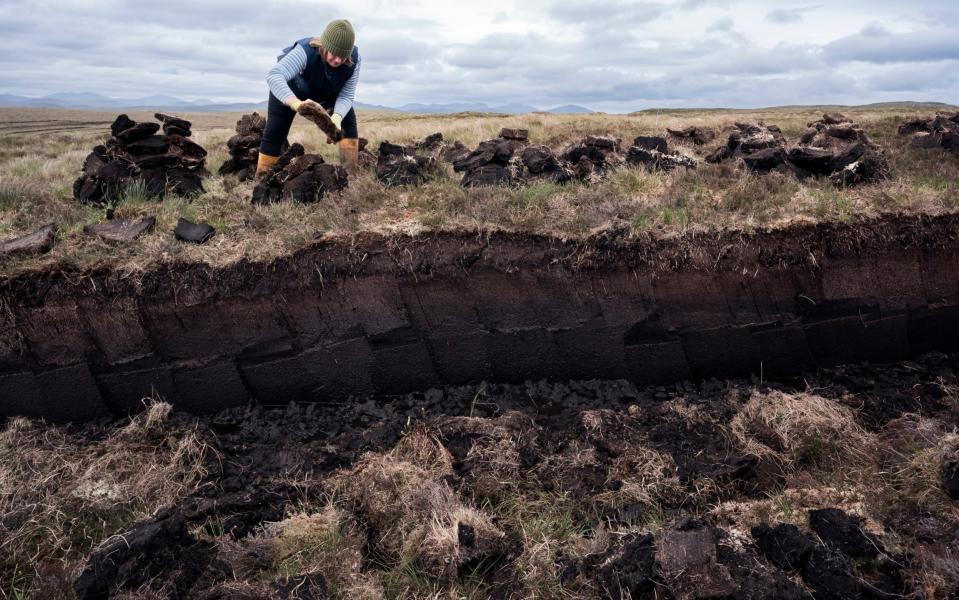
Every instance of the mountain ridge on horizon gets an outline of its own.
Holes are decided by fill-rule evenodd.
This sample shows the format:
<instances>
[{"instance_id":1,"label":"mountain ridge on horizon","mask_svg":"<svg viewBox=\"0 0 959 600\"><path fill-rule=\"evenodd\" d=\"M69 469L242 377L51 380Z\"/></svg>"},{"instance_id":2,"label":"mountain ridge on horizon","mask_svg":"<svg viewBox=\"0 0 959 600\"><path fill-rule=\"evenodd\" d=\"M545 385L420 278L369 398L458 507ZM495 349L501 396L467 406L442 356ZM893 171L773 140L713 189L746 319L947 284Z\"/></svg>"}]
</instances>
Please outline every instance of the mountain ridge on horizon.
<instances>
[{"instance_id":1,"label":"mountain ridge on horizon","mask_svg":"<svg viewBox=\"0 0 959 600\"><path fill-rule=\"evenodd\" d=\"M127 110L182 111L189 112L243 112L256 110L265 111L268 102L218 102L205 98L190 101L169 95L159 94L138 98L114 98L93 92L59 92L40 97L31 97L4 93L0 93L0 107L45 108L54 108L104 111ZM469 112L483 113L518 114L538 112L554 114L591 114L597 112L579 105L567 104L544 109L520 103L510 103L502 105L491 105L479 102L425 103L409 103L396 107L355 102L356 107L364 110L424 114L453 114ZM930 110L959 110L956 105L935 101L894 101L854 105L832 104L788 105L750 108L700 107L653 107L622 113L628 115L713 111L722 112L739 112L799 108L814 108L819 110L876 109L902 107Z\"/></svg>"},{"instance_id":2,"label":"mountain ridge on horizon","mask_svg":"<svg viewBox=\"0 0 959 600\"><path fill-rule=\"evenodd\" d=\"M137 98L114 98L93 92L58 92L39 97L31 97L4 93L0 93L0 107L51 108L100 110L142 109L157 110L185 110L197 112L209 112L266 110L267 102L216 102L208 99L186 100L173 96L160 94ZM588 114L595 111L582 106L567 104L548 109L539 109L529 105L514 103L492 106L480 102L434 103L410 103L395 107L355 102L360 109L429 114L452 114L462 112L485 112L515 114L538 112L570 114Z\"/></svg>"}]
</instances>

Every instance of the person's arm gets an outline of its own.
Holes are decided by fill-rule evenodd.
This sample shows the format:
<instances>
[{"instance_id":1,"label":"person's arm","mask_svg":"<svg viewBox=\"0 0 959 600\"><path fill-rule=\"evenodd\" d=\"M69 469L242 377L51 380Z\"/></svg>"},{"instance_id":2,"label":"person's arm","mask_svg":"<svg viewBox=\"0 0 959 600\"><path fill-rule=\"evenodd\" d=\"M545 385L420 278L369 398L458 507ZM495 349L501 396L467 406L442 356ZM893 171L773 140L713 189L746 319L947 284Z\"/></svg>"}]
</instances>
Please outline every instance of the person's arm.
<instances>
[{"instance_id":1,"label":"person's arm","mask_svg":"<svg viewBox=\"0 0 959 600\"><path fill-rule=\"evenodd\" d=\"M334 105L333 120L337 127L340 127L343 117L349 113L353 106L357 84L360 72L361 59L358 53L354 71L341 90Z\"/></svg>"},{"instance_id":2,"label":"person's arm","mask_svg":"<svg viewBox=\"0 0 959 600\"><path fill-rule=\"evenodd\" d=\"M287 105L296 110L299 100L289 87L288 82L303 72L307 65L308 60L305 50L297 43L292 50L274 65L267 75L266 80L273 95Z\"/></svg>"}]
</instances>

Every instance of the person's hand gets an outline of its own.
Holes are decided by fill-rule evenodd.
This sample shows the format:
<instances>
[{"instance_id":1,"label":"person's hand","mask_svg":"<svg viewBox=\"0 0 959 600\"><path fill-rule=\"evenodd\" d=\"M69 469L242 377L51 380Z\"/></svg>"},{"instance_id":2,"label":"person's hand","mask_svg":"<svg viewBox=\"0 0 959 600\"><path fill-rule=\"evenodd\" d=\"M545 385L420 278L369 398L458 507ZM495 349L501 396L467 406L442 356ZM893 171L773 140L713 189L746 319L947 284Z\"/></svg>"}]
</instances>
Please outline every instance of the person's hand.
<instances>
[{"instance_id":1,"label":"person's hand","mask_svg":"<svg viewBox=\"0 0 959 600\"><path fill-rule=\"evenodd\" d=\"M343 134L341 126L343 117L337 113L333 113L330 118L332 122L336 128L336 134L327 137L327 144L331 144L339 142L343 138Z\"/></svg>"},{"instance_id":2,"label":"person's hand","mask_svg":"<svg viewBox=\"0 0 959 600\"><path fill-rule=\"evenodd\" d=\"M288 106L295 112L297 112L301 102L300 100L294 97L293 99L288 102Z\"/></svg>"}]
</instances>

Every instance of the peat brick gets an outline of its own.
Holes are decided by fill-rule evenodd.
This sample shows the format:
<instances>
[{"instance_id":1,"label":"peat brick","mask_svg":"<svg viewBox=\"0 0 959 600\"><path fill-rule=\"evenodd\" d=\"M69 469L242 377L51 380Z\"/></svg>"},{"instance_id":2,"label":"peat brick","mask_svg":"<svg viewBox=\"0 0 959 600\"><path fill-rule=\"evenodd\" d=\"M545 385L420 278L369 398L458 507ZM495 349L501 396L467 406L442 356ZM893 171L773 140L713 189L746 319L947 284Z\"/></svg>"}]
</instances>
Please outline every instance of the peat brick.
<instances>
[{"instance_id":1,"label":"peat brick","mask_svg":"<svg viewBox=\"0 0 959 600\"><path fill-rule=\"evenodd\" d=\"M292 401L309 401L342 400L352 395L370 394L375 391L370 377L373 361L372 352L365 338L358 338L327 346L315 348L291 357L240 365L240 370L249 391L261 404L284 405Z\"/></svg>"},{"instance_id":2,"label":"peat brick","mask_svg":"<svg viewBox=\"0 0 959 600\"><path fill-rule=\"evenodd\" d=\"M569 379L623 379L628 376L623 341L623 329L604 327L599 324L593 323L579 328L558 330L553 333L553 339L559 351L563 370Z\"/></svg>"},{"instance_id":3,"label":"peat brick","mask_svg":"<svg viewBox=\"0 0 959 600\"><path fill-rule=\"evenodd\" d=\"M41 416L35 414L41 405L40 398L40 391L32 371L0 375L0 419L16 416L24 415Z\"/></svg>"},{"instance_id":4,"label":"peat brick","mask_svg":"<svg viewBox=\"0 0 959 600\"><path fill-rule=\"evenodd\" d=\"M134 414L141 411L144 407L144 400L158 397L163 400L175 405L179 402L178 392L173 380L170 367L166 366L101 374L97 375L97 380L107 403L117 414L124 415Z\"/></svg>"},{"instance_id":5,"label":"peat brick","mask_svg":"<svg viewBox=\"0 0 959 600\"><path fill-rule=\"evenodd\" d=\"M910 349L915 355L935 350L945 352L959 351L959 306L946 306L944 307L924 307L911 311L909 315L908 332Z\"/></svg>"},{"instance_id":6,"label":"peat brick","mask_svg":"<svg viewBox=\"0 0 959 600\"><path fill-rule=\"evenodd\" d=\"M433 366L426 344L419 342L401 345L375 348L373 352L374 358L372 377L373 382L379 392L394 394L399 394L422 390L438 386L442 383Z\"/></svg>"},{"instance_id":7,"label":"peat brick","mask_svg":"<svg viewBox=\"0 0 959 600\"><path fill-rule=\"evenodd\" d=\"M83 422L102 417L111 417L111 412L104 402L96 383L86 363L43 372L36 375L36 383L40 391L40 403L34 408L35 413L28 416L42 417L51 422Z\"/></svg>"},{"instance_id":8,"label":"peat brick","mask_svg":"<svg viewBox=\"0 0 959 600\"><path fill-rule=\"evenodd\" d=\"M686 356L694 376L701 378L717 377L724 378L748 375L759 372L759 358L755 342L748 327L720 327L714 329L686 331L681 335Z\"/></svg>"},{"instance_id":9,"label":"peat brick","mask_svg":"<svg viewBox=\"0 0 959 600\"><path fill-rule=\"evenodd\" d=\"M196 414L210 414L228 408L246 405L250 398L237 369L232 362L225 361L218 363L196 368L174 371L173 377L179 396L176 408Z\"/></svg>"},{"instance_id":10,"label":"peat brick","mask_svg":"<svg viewBox=\"0 0 959 600\"><path fill-rule=\"evenodd\" d=\"M493 331L486 338L488 355L490 359L494 379L499 382L520 383L526 380L551 379L556 380L566 379L563 370L563 361L549 331L540 328L533 328L508 331Z\"/></svg>"},{"instance_id":11,"label":"peat brick","mask_svg":"<svg viewBox=\"0 0 959 600\"><path fill-rule=\"evenodd\" d=\"M487 353L487 345L486 338L489 333L472 333L468 334L456 334L429 338L428 343L435 368L442 382L448 385L458 385L479 382L490 378L491 374L490 362Z\"/></svg>"},{"instance_id":12,"label":"peat brick","mask_svg":"<svg viewBox=\"0 0 959 600\"><path fill-rule=\"evenodd\" d=\"M686 357L682 342L678 340L629 345L625 347L625 353L629 379L638 385L670 383L677 381L692 379L692 372Z\"/></svg>"}]
</instances>

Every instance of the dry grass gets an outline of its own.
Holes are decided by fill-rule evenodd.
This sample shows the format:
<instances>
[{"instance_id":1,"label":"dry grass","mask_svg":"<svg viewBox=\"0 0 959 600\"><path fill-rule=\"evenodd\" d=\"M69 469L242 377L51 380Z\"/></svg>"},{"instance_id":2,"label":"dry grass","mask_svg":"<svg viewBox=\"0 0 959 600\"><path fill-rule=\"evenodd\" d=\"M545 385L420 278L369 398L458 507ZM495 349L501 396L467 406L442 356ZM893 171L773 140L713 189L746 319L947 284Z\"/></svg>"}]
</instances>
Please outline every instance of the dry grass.
<instances>
[{"instance_id":1,"label":"dry grass","mask_svg":"<svg viewBox=\"0 0 959 600\"><path fill-rule=\"evenodd\" d=\"M327 591L334 598L376 599L382 597L382 590L377 578L363 572L366 532L345 513L331 503L312 513L298 512L279 522L266 524L259 533L240 540L225 536L216 537L221 557L231 564L237 581L229 585L251 582L267 583L287 580L292 577L313 573L320 574L325 582ZM237 590L224 590L233 594Z\"/></svg>"},{"instance_id":2,"label":"dry grass","mask_svg":"<svg viewBox=\"0 0 959 600\"><path fill-rule=\"evenodd\" d=\"M804 469L833 471L844 465L862 463L869 454L869 435L857 422L852 410L831 400L810 394L788 394L780 392L764 393L754 392L729 425L730 435L743 452L776 463L785 471Z\"/></svg>"},{"instance_id":3,"label":"dry grass","mask_svg":"<svg viewBox=\"0 0 959 600\"><path fill-rule=\"evenodd\" d=\"M935 418L905 415L876 432L864 430L843 402L807 393L759 393L729 393L726 406L737 414L726 423L711 406L676 397L646 412L641 408L581 410L560 439L523 412L508 412L496 418L438 417L428 425L414 425L391 450L364 455L352 468L307 483L312 497L286 507L285 517L241 539L211 534L211 523L195 525L194 535L217 545L216 558L232 566L233 579L208 590L209 597L252 598L274 597L276 586L307 575L319 576L333 598L482 598L490 595L495 572L518 597L540 598L595 597L588 581L573 584L563 578L564 567L593 553L604 553L626 534L673 528L678 517L696 517L727 530L736 544L748 543L753 524L786 522L807 528L809 510L836 507L863 518L866 529L883 536L884 548L893 554L906 552L928 598L948 598L959 590L959 563L951 549L923 542L910 532L912 517L947 527L959 523L959 513L938 485L941 464L959 453L959 437L948 415ZM212 454L197 426L175 421L167 404L157 403L132 421L93 435L19 419L11 421L0 436L0 598L63 597L80 559L94 544L162 507L173 505L205 476ZM673 447L657 445L647 430L654 419L681 425L689 434L726 427L730 452L755 454L780 470L781 484L766 488L767 497L740 496L708 506L702 499L723 497L700 480L679 481ZM581 487L576 478L594 468L606 469L607 481L623 482L617 490ZM639 504L644 512L638 521L607 520L608 509ZM463 451L471 472L461 475L452 463ZM522 466L523 451L532 447L538 456L533 466ZM600 445L616 452L604 461L595 452ZM124 597L153 598L146 587ZM462 527L472 532L473 542L464 542ZM495 489L495 494L477 494L479 489Z\"/></svg>"},{"instance_id":4,"label":"dry grass","mask_svg":"<svg viewBox=\"0 0 959 600\"><path fill-rule=\"evenodd\" d=\"M942 465L950 460L959 460L959 435L953 427L950 431L941 421L909 415L890 422L876 441L875 450L885 477L891 487L917 507L939 514L946 515L959 522L959 506L944 493L940 484Z\"/></svg>"},{"instance_id":5,"label":"dry grass","mask_svg":"<svg viewBox=\"0 0 959 600\"><path fill-rule=\"evenodd\" d=\"M11 419L0 434L0 598L30 597L54 573L69 573L94 545L189 493L207 475L213 452L196 427L169 427L170 405L157 401L126 425L93 442L66 429L20 418Z\"/></svg>"},{"instance_id":6,"label":"dry grass","mask_svg":"<svg viewBox=\"0 0 959 600\"><path fill-rule=\"evenodd\" d=\"M887 552L908 551L916 567L917 582L929 598L952 598L959 590L959 562L953 550L936 543L902 539L881 524L920 519L948 528L959 524L959 511L954 500L947 497L940 484L944 462L959 459L959 436L947 413L944 421L908 414L887 423L880 432L868 432L856 423L854 413L840 402L809 394L753 394L728 425L730 441L745 452L753 454L780 467L786 485L764 499L722 501L709 511L710 519L747 539L751 527L762 523L790 523L806 529L808 511L833 506L863 518L866 529L884 537Z\"/></svg>"},{"instance_id":7,"label":"dry grass","mask_svg":"<svg viewBox=\"0 0 959 600\"><path fill-rule=\"evenodd\" d=\"M313 206L285 203L266 207L252 206L249 200L253 184L214 174L203 182L207 192L190 201L173 197L159 204L132 194L119 205L118 216L157 215L157 230L123 249L90 240L82 231L83 226L101 220L103 211L80 206L71 199L71 187L86 154L106 137L113 114L0 110L7 120L65 119L94 124L81 129L35 134L0 133L0 238L25 233L46 222L56 221L62 230L58 246L47 257L0 265L5 274L62 260L86 267L104 262L129 271L144 269L153 261L187 260L225 266L242 258L265 260L288 253L318 235L351 234L360 231L407 233L460 228L506 229L582 237L596 228L616 224L664 232L734 227L782 226L800 220L847 220L891 211L939 213L959 208L959 160L940 151L915 151L894 130L903 119L917 115L910 111L849 111L871 136L888 149L894 175L887 182L839 191L823 180L803 184L783 175L755 176L730 165L705 165L691 172L651 173L642 168L621 168L597 185L536 183L514 188L462 189L450 167L444 164L434 180L419 186L384 189L369 170L352 178L348 189ZM501 126L529 128L532 141L559 149L584 135L611 133L628 143L635 135L661 133L668 127L699 125L721 128L739 120L762 120L780 125L792 141L820 112L813 108L791 110L574 116L539 114L507 116L469 114L444 116L373 113L360 115L361 133L370 139L373 149L382 140L405 143L437 131L472 146L497 134ZM186 115L196 122L194 139L209 150L208 167L214 173L227 157L225 145L238 114ZM179 216L207 221L219 231L204 247L177 243L170 233ZM325 144L325 136L301 118L290 138L335 161L334 148ZM701 155L724 141L721 135L712 147L683 149ZM133 119L152 119L149 114L132 114Z\"/></svg>"},{"instance_id":8,"label":"dry grass","mask_svg":"<svg viewBox=\"0 0 959 600\"><path fill-rule=\"evenodd\" d=\"M422 427L412 431L390 454L366 454L354 468L340 477L335 485L351 510L371 527L374 549L391 568L403 571L413 568L442 584L454 581L460 568L474 558L497 553L503 549L504 535L486 513L458 499L444 478L452 472L449 462L441 459L447 452ZM461 543L460 532L465 528L470 531L471 543ZM421 464L414 462L425 457L429 458Z\"/></svg>"}]
</instances>

